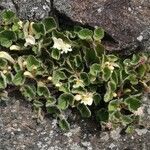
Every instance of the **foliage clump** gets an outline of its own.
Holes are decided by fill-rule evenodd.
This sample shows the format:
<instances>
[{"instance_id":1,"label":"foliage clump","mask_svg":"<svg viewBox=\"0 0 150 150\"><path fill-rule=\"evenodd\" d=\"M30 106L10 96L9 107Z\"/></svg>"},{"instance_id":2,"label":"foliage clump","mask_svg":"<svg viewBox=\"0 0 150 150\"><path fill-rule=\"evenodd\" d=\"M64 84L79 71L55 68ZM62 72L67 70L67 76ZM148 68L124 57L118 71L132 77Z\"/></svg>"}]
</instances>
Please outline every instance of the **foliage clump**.
<instances>
[{"instance_id":1,"label":"foliage clump","mask_svg":"<svg viewBox=\"0 0 150 150\"><path fill-rule=\"evenodd\" d=\"M149 86L148 88L150 73L150 64L149 54L143 52L134 54L127 58L122 58L115 54L107 52L101 42L104 36L104 30L98 27L93 30L95 31L82 27L76 26L71 30L62 30L51 16L41 21L37 22L22 21L18 19L14 13L10 11L5 11L1 14L2 18L0 29L0 98L3 99L7 96L7 87L17 87L24 97L32 103L35 111L37 111L38 119L42 119L41 110L45 109L47 113L51 114L58 119L59 126L64 130L69 130L69 124L65 115L66 110L70 108L77 108L81 114L82 117L89 117L93 116L101 125L112 128L119 126L131 126L138 122L139 116L142 112L142 102L141 97L144 92L149 92Z\"/></svg>"}]
</instances>

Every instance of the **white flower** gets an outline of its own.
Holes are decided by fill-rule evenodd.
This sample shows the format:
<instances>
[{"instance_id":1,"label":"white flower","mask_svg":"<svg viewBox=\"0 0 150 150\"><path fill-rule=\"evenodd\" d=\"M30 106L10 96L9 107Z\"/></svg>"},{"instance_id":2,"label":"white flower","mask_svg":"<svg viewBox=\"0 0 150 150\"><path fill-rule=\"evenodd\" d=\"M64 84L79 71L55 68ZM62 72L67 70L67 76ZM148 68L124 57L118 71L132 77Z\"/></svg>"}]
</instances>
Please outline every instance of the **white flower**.
<instances>
[{"instance_id":1,"label":"white flower","mask_svg":"<svg viewBox=\"0 0 150 150\"><path fill-rule=\"evenodd\" d=\"M8 66L8 70L11 70L12 69L11 66Z\"/></svg>"},{"instance_id":2,"label":"white flower","mask_svg":"<svg viewBox=\"0 0 150 150\"><path fill-rule=\"evenodd\" d=\"M7 70L3 70L3 74L6 74L8 71Z\"/></svg>"},{"instance_id":3,"label":"white flower","mask_svg":"<svg viewBox=\"0 0 150 150\"><path fill-rule=\"evenodd\" d=\"M21 47L16 45L12 45L10 48L10 50L21 50Z\"/></svg>"},{"instance_id":4,"label":"white flower","mask_svg":"<svg viewBox=\"0 0 150 150\"><path fill-rule=\"evenodd\" d=\"M92 105L93 101L93 94L91 93L87 93L85 94L84 94L82 99L81 102L82 103L84 103L86 105Z\"/></svg>"},{"instance_id":5,"label":"white flower","mask_svg":"<svg viewBox=\"0 0 150 150\"><path fill-rule=\"evenodd\" d=\"M117 97L117 93L113 93L113 97Z\"/></svg>"},{"instance_id":6,"label":"white flower","mask_svg":"<svg viewBox=\"0 0 150 150\"><path fill-rule=\"evenodd\" d=\"M76 94L74 98L76 99L74 100L80 101L82 98L82 96L78 94L77 95Z\"/></svg>"},{"instance_id":7,"label":"white flower","mask_svg":"<svg viewBox=\"0 0 150 150\"><path fill-rule=\"evenodd\" d=\"M27 64L27 61L24 61L23 64L24 68Z\"/></svg>"},{"instance_id":8,"label":"white flower","mask_svg":"<svg viewBox=\"0 0 150 150\"><path fill-rule=\"evenodd\" d=\"M73 88L84 87L84 84L82 80L78 79L76 80L76 84L73 85Z\"/></svg>"},{"instance_id":9,"label":"white flower","mask_svg":"<svg viewBox=\"0 0 150 150\"><path fill-rule=\"evenodd\" d=\"M111 71L112 73L113 71L115 68L115 67L119 67L120 66L116 63L112 62L105 62L105 66L107 66Z\"/></svg>"},{"instance_id":10,"label":"white flower","mask_svg":"<svg viewBox=\"0 0 150 150\"><path fill-rule=\"evenodd\" d=\"M56 86L57 87L61 87L62 85L62 83L56 83L55 87Z\"/></svg>"},{"instance_id":11,"label":"white flower","mask_svg":"<svg viewBox=\"0 0 150 150\"><path fill-rule=\"evenodd\" d=\"M76 101L82 101L80 102L86 105L92 105L93 101L93 93L88 92L86 93L74 95L76 96L74 97Z\"/></svg>"},{"instance_id":12,"label":"white flower","mask_svg":"<svg viewBox=\"0 0 150 150\"><path fill-rule=\"evenodd\" d=\"M26 43L23 45L26 47L29 45L35 45L35 39L32 35L28 35L25 37Z\"/></svg>"},{"instance_id":13,"label":"white flower","mask_svg":"<svg viewBox=\"0 0 150 150\"><path fill-rule=\"evenodd\" d=\"M20 27L21 28L23 28L23 22L21 21L19 21L18 24Z\"/></svg>"},{"instance_id":14,"label":"white flower","mask_svg":"<svg viewBox=\"0 0 150 150\"><path fill-rule=\"evenodd\" d=\"M52 40L53 38L54 43L53 48L55 48L62 51L60 52L62 53L67 53L71 51L72 51L71 45L65 42L60 38L53 37Z\"/></svg>"},{"instance_id":15,"label":"white flower","mask_svg":"<svg viewBox=\"0 0 150 150\"><path fill-rule=\"evenodd\" d=\"M52 79L52 77L50 76L47 78L50 82Z\"/></svg>"},{"instance_id":16,"label":"white flower","mask_svg":"<svg viewBox=\"0 0 150 150\"><path fill-rule=\"evenodd\" d=\"M143 111L143 107L140 107L137 109L138 110L133 113L137 116L142 116L144 112Z\"/></svg>"}]
</instances>

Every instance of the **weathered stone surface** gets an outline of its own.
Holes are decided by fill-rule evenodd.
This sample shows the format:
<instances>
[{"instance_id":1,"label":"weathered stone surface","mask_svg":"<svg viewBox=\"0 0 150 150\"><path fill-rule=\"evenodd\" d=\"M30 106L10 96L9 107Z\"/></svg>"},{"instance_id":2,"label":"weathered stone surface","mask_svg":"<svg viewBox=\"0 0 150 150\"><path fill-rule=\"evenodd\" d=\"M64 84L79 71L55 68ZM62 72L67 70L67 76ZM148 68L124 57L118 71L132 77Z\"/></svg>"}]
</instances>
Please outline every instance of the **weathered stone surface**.
<instances>
[{"instance_id":1,"label":"weathered stone surface","mask_svg":"<svg viewBox=\"0 0 150 150\"><path fill-rule=\"evenodd\" d=\"M100 26L104 28L108 34L110 34L118 43L118 49L124 49L128 48L135 49L139 46L143 46L145 48L150 50L150 45L149 41L150 37L150 30L147 28L150 28L150 4L149 0L96 0L54 0L54 6L59 12L64 14L74 21L76 21L84 24L88 24L92 26Z\"/></svg>"},{"instance_id":2,"label":"weathered stone surface","mask_svg":"<svg viewBox=\"0 0 150 150\"><path fill-rule=\"evenodd\" d=\"M4 9L9 9L15 12L16 12L16 9L14 3L10 0L0 0L0 11L2 11Z\"/></svg>"},{"instance_id":3,"label":"weathered stone surface","mask_svg":"<svg viewBox=\"0 0 150 150\"><path fill-rule=\"evenodd\" d=\"M34 19L39 20L43 18L48 16L51 10L51 4L50 0L2 0L2 2L0 2L0 10L5 9L10 9L16 12L19 17L23 19L36 20Z\"/></svg>"},{"instance_id":4,"label":"weathered stone surface","mask_svg":"<svg viewBox=\"0 0 150 150\"><path fill-rule=\"evenodd\" d=\"M70 123L71 121L71 129L68 133L61 132L59 128L57 127L57 123L56 119L45 117L42 124L37 124L35 118L34 120L35 115L32 110L30 103L21 98L18 94L13 94L9 100L5 103L0 101L0 150L149 150L150 144L150 133L149 129L150 125L148 114L144 114L147 116L146 128L141 129L137 127L135 130L135 133L127 135L120 134L121 129L119 128L113 131L109 132L101 132L98 124L94 121L90 119L82 120L79 115L70 113L69 118ZM147 111L149 111L149 101L148 97L144 97L144 103L147 104Z\"/></svg>"}]
</instances>

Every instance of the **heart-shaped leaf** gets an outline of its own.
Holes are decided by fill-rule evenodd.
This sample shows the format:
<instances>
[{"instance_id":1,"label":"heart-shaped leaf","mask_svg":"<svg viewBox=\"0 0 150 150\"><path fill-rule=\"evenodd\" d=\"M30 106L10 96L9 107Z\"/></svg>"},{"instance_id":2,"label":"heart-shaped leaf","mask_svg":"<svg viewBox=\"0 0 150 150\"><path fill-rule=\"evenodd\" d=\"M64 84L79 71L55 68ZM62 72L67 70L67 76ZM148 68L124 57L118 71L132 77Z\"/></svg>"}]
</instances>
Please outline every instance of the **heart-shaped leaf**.
<instances>
[{"instance_id":1,"label":"heart-shaped leaf","mask_svg":"<svg viewBox=\"0 0 150 150\"><path fill-rule=\"evenodd\" d=\"M53 31L51 30L55 30L57 28L57 24L55 20L53 19L55 18L50 17L48 18L47 18L42 21L45 27L47 33Z\"/></svg>"},{"instance_id":2,"label":"heart-shaped leaf","mask_svg":"<svg viewBox=\"0 0 150 150\"><path fill-rule=\"evenodd\" d=\"M97 93L93 95L93 99L96 106L101 102L102 98L100 94Z\"/></svg>"},{"instance_id":3,"label":"heart-shaped leaf","mask_svg":"<svg viewBox=\"0 0 150 150\"><path fill-rule=\"evenodd\" d=\"M38 82L37 85L37 94L40 96L44 96L45 98L49 98L50 96L50 92L46 85L42 82Z\"/></svg>"},{"instance_id":4,"label":"heart-shaped leaf","mask_svg":"<svg viewBox=\"0 0 150 150\"><path fill-rule=\"evenodd\" d=\"M98 110L96 114L96 117L97 121L107 122L108 120L109 115L107 110L103 108L99 110Z\"/></svg>"},{"instance_id":5,"label":"heart-shaped leaf","mask_svg":"<svg viewBox=\"0 0 150 150\"><path fill-rule=\"evenodd\" d=\"M94 36L93 36L95 40L99 41L100 40L104 38L104 30L101 28L97 27L94 31Z\"/></svg>"},{"instance_id":6,"label":"heart-shaped leaf","mask_svg":"<svg viewBox=\"0 0 150 150\"><path fill-rule=\"evenodd\" d=\"M129 97L124 100L127 105L128 105L129 109L129 110L134 111L135 111L141 106L141 102L135 97Z\"/></svg>"},{"instance_id":7,"label":"heart-shaped leaf","mask_svg":"<svg viewBox=\"0 0 150 150\"><path fill-rule=\"evenodd\" d=\"M21 71L18 71L14 77L12 82L16 85L18 86L19 85L23 85L25 81L25 78L23 74L25 72Z\"/></svg>"},{"instance_id":8,"label":"heart-shaped leaf","mask_svg":"<svg viewBox=\"0 0 150 150\"><path fill-rule=\"evenodd\" d=\"M60 128L64 131L66 131L70 130L70 125L66 119L61 119L60 121L59 119L59 124Z\"/></svg>"},{"instance_id":9,"label":"heart-shaped leaf","mask_svg":"<svg viewBox=\"0 0 150 150\"><path fill-rule=\"evenodd\" d=\"M21 89L22 94L27 98L29 99L27 100L31 100L30 101L35 98L36 94L36 88L33 86L28 85L24 85Z\"/></svg>"},{"instance_id":10,"label":"heart-shaped leaf","mask_svg":"<svg viewBox=\"0 0 150 150\"><path fill-rule=\"evenodd\" d=\"M68 93L63 93L65 94L61 94L58 99L58 107L63 110L67 109L70 103L71 106L74 102L74 96L72 94Z\"/></svg>"},{"instance_id":11,"label":"heart-shaped leaf","mask_svg":"<svg viewBox=\"0 0 150 150\"><path fill-rule=\"evenodd\" d=\"M60 50L56 49L52 49L51 56L53 58L57 60L61 59L60 58Z\"/></svg>"},{"instance_id":12,"label":"heart-shaped leaf","mask_svg":"<svg viewBox=\"0 0 150 150\"><path fill-rule=\"evenodd\" d=\"M53 74L52 79L54 83L57 83L61 80L65 80L67 77L64 72L60 70L57 70L53 72Z\"/></svg>"},{"instance_id":13,"label":"heart-shaped leaf","mask_svg":"<svg viewBox=\"0 0 150 150\"><path fill-rule=\"evenodd\" d=\"M87 106L83 104L79 104L77 107L78 111L79 110L82 117L87 118L91 116L91 112L89 108Z\"/></svg>"},{"instance_id":14,"label":"heart-shaped leaf","mask_svg":"<svg viewBox=\"0 0 150 150\"><path fill-rule=\"evenodd\" d=\"M91 30L87 29L83 29L79 31L78 34L79 38L83 40L91 40L93 35L93 32Z\"/></svg>"},{"instance_id":15,"label":"heart-shaped leaf","mask_svg":"<svg viewBox=\"0 0 150 150\"><path fill-rule=\"evenodd\" d=\"M42 35L46 34L45 33L45 28L43 24L41 23L34 23L32 26L33 32L36 36L38 38Z\"/></svg>"},{"instance_id":16,"label":"heart-shaped leaf","mask_svg":"<svg viewBox=\"0 0 150 150\"><path fill-rule=\"evenodd\" d=\"M3 11L1 15L3 22L5 22L6 25L7 23L7 25L12 23L16 15L15 14L15 13L9 10L4 10L6 11Z\"/></svg>"},{"instance_id":17,"label":"heart-shaped leaf","mask_svg":"<svg viewBox=\"0 0 150 150\"><path fill-rule=\"evenodd\" d=\"M103 76L102 77L104 81L108 81L110 78L112 73L110 69L108 67L104 67L103 72Z\"/></svg>"},{"instance_id":18,"label":"heart-shaped leaf","mask_svg":"<svg viewBox=\"0 0 150 150\"><path fill-rule=\"evenodd\" d=\"M36 70L39 66L40 68L40 61L37 59L32 55L28 56L27 60L26 58L27 66L28 71L33 71L36 67Z\"/></svg>"},{"instance_id":19,"label":"heart-shaped leaf","mask_svg":"<svg viewBox=\"0 0 150 150\"><path fill-rule=\"evenodd\" d=\"M97 76L101 71L101 69L100 64L95 64L97 63L93 64L90 66L90 74L94 75L92 76Z\"/></svg>"}]
</instances>

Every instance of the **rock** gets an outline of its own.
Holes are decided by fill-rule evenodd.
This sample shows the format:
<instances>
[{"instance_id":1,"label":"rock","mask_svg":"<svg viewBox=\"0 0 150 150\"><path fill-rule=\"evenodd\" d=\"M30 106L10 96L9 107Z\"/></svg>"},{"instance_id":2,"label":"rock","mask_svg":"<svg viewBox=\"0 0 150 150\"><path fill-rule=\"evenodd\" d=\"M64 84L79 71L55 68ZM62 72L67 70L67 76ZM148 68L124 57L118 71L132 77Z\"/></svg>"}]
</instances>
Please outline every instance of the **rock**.
<instances>
[{"instance_id":1,"label":"rock","mask_svg":"<svg viewBox=\"0 0 150 150\"><path fill-rule=\"evenodd\" d=\"M48 16L51 11L51 4L50 0L2 0L2 2L0 4L0 10L7 9L9 9L17 13L17 14L21 19L38 20L39 20Z\"/></svg>"},{"instance_id":2,"label":"rock","mask_svg":"<svg viewBox=\"0 0 150 150\"><path fill-rule=\"evenodd\" d=\"M92 1L88 0L53 0L54 6L59 13L64 14L72 20L83 24L87 24L94 27L95 26L100 26L104 28L107 33L113 37L113 38L117 43L117 48L113 48L118 50L123 49L131 49L136 50L134 49L140 48L150 50L150 28L149 30L150 24L150 5L149 0L114 0L112 3L112 0L96 0Z\"/></svg>"},{"instance_id":3,"label":"rock","mask_svg":"<svg viewBox=\"0 0 150 150\"><path fill-rule=\"evenodd\" d=\"M105 132L101 131L97 122L90 119L86 119L81 121L81 117L76 117L76 119L71 120L71 117L69 121L71 124L71 130L68 132L61 132L60 128L58 128L56 119L52 119L51 117L45 116L44 120L42 124L37 124L36 120L32 118L35 115L32 109L32 105L24 99L17 94L13 93L8 99L8 103L6 107L0 106L0 150L112 150L149 150L150 144L150 133L148 128L139 129L137 128L135 133L129 134L124 135L120 134L120 128L110 132L109 131ZM18 112L18 117L14 116L14 112ZM18 107L18 101L20 101L19 110Z\"/></svg>"},{"instance_id":4,"label":"rock","mask_svg":"<svg viewBox=\"0 0 150 150\"><path fill-rule=\"evenodd\" d=\"M10 0L1 0L0 3L0 11L2 11L4 9L9 9L15 12L16 12L16 9L14 3Z\"/></svg>"}]
</instances>

